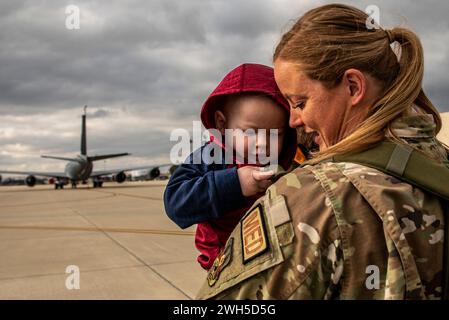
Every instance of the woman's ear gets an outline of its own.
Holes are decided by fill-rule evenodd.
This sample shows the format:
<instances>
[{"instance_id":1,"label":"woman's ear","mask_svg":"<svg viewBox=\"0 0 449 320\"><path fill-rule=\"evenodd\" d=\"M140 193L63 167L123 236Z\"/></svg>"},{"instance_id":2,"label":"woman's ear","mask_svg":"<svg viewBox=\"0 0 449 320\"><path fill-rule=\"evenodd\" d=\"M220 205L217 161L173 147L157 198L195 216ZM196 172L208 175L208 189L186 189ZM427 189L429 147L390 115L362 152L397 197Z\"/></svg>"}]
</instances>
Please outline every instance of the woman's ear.
<instances>
[{"instance_id":1,"label":"woman's ear","mask_svg":"<svg viewBox=\"0 0 449 320\"><path fill-rule=\"evenodd\" d=\"M217 110L214 115L215 121L215 125L216 129L218 129L223 136L225 134L226 122L226 118L222 111Z\"/></svg>"},{"instance_id":2,"label":"woman's ear","mask_svg":"<svg viewBox=\"0 0 449 320\"><path fill-rule=\"evenodd\" d=\"M367 84L367 80L364 74L360 71L356 69L347 69L343 77L346 85L349 92L348 92L350 97L351 105L354 106L358 105L365 98L366 94Z\"/></svg>"}]
</instances>

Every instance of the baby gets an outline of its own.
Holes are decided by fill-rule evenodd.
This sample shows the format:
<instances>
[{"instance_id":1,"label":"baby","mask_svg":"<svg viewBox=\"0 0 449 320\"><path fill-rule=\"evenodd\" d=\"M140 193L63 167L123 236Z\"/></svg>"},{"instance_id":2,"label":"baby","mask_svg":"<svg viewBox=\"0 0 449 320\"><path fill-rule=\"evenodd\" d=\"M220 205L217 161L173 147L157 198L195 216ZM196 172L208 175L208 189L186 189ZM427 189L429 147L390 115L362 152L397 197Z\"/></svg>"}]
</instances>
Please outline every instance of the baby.
<instances>
[{"instance_id":1,"label":"baby","mask_svg":"<svg viewBox=\"0 0 449 320\"><path fill-rule=\"evenodd\" d=\"M288 127L289 106L280 93L276 85L272 67L256 64L243 64L228 73L204 104L201 113L202 124L208 129L215 129L216 134L211 136L211 141L192 153L186 161L174 172L169 181L164 194L165 209L169 217L183 229L197 223L195 244L200 253L198 261L205 270L210 269L216 257L223 248L230 234L244 214L258 197L266 190L271 183L272 172L261 171L261 158L278 159L278 164L285 169L289 169L296 150L296 131ZM212 143L214 147L222 148L221 162L195 163L194 159L202 158L204 148L210 148ZM242 132L254 132L256 137L262 129L267 131L265 137L255 139L253 135L241 135ZM275 141L269 131L277 130L277 136ZM232 156L230 164L226 157L230 150ZM277 144L277 148L270 148L273 142ZM233 129L232 136L226 133ZM269 152L275 149L275 156Z\"/></svg>"}]
</instances>

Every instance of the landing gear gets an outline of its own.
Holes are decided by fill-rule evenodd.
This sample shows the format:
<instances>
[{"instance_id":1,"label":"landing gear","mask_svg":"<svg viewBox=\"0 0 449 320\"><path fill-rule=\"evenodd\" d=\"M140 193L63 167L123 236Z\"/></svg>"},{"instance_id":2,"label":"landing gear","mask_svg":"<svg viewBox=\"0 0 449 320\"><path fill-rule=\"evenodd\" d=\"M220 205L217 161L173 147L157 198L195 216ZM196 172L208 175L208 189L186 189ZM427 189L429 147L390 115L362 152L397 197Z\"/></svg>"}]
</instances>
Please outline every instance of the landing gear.
<instances>
[{"instance_id":1,"label":"landing gear","mask_svg":"<svg viewBox=\"0 0 449 320\"><path fill-rule=\"evenodd\" d=\"M94 180L93 183L93 188L101 188L103 185L103 181L98 181Z\"/></svg>"},{"instance_id":2,"label":"landing gear","mask_svg":"<svg viewBox=\"0 0 449 320\"><path fill-rule=\"evenodd\" d=\"M73 181L72 179L71 184L72 189L76 189L77 187L77 183L74 179Z\"/></svg>"},{"instance_id":3,"label":"landing gear","mask_svg":"<svg viewBox=\"0 0 449 320\"><path fill-rule=\"evenodd\" d=\"M55 190L60 189L64 189L64 183L62 181L56 180L54 186Z\"/></svg>"}]
</instances>

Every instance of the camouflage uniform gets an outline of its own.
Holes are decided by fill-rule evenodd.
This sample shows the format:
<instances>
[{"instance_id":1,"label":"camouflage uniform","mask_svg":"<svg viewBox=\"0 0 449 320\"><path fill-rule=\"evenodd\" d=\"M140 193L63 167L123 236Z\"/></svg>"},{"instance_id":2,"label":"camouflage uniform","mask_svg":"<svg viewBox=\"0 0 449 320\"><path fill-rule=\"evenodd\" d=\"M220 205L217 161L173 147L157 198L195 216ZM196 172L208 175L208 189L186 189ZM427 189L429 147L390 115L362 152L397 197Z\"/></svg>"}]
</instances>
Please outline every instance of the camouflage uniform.
<instances>
[{"instance_id":1,"label":"camouflage uniform","mask_svg":"<svg viewBox=\"0 0 449 320\"><path fill-rule=\"evenodd\" d=\"M235 299L439 299L441 295L441 282L443 251L443 205L438 197L388 175L378 170L357 164L325 162L316 165L299 168L281 178L267 190L266 195L258 200L243 218L231 235L225 249L217 258L197 298ZM438 161L447 162L447 154L435 139L434 123L425 116L412 116L397 121L393 127L403 140L421 149Z\"/></svg>"}]
</instances>

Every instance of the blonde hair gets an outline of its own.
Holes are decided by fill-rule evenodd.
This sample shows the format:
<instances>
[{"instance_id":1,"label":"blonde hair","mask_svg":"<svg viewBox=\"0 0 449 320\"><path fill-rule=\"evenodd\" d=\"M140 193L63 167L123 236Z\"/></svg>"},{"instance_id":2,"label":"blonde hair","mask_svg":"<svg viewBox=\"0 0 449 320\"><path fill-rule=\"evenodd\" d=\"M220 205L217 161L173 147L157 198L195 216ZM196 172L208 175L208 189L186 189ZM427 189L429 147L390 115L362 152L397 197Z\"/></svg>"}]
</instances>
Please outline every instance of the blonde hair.
<instances>
[{"instance_id":1,"label":"blonde hair","mask_svg":"<svg viewBox=\"0 0 449 320\"><path fill-rule=\"evenodd\" d=\"M416 34L406 28L394 28L388 31L380 28L368 29L366 25L369 18L365 12L350 6L338 4L330 4L313 9L300 18L289 31L284 34L275 50L273 61L280 59L298 64L309 78L320 81L330 89L339 83L347 69L354 68L373 76L380 84L382 89L380 98L375 101L371 107L367 118L349 135L337 143L318 153L308 163L313 164L335 155L368 148L384 139L387 132L393 140L404 144L393 132L390 127L393 120L406 113L415 105L420 113L432 114L436 124L436 133L440 132L442 124L440 115L422 89L422 83L424 66L422 45ZM390 46L393 41L400 45L399 59Z\"/></svg>"}]
</instances>

